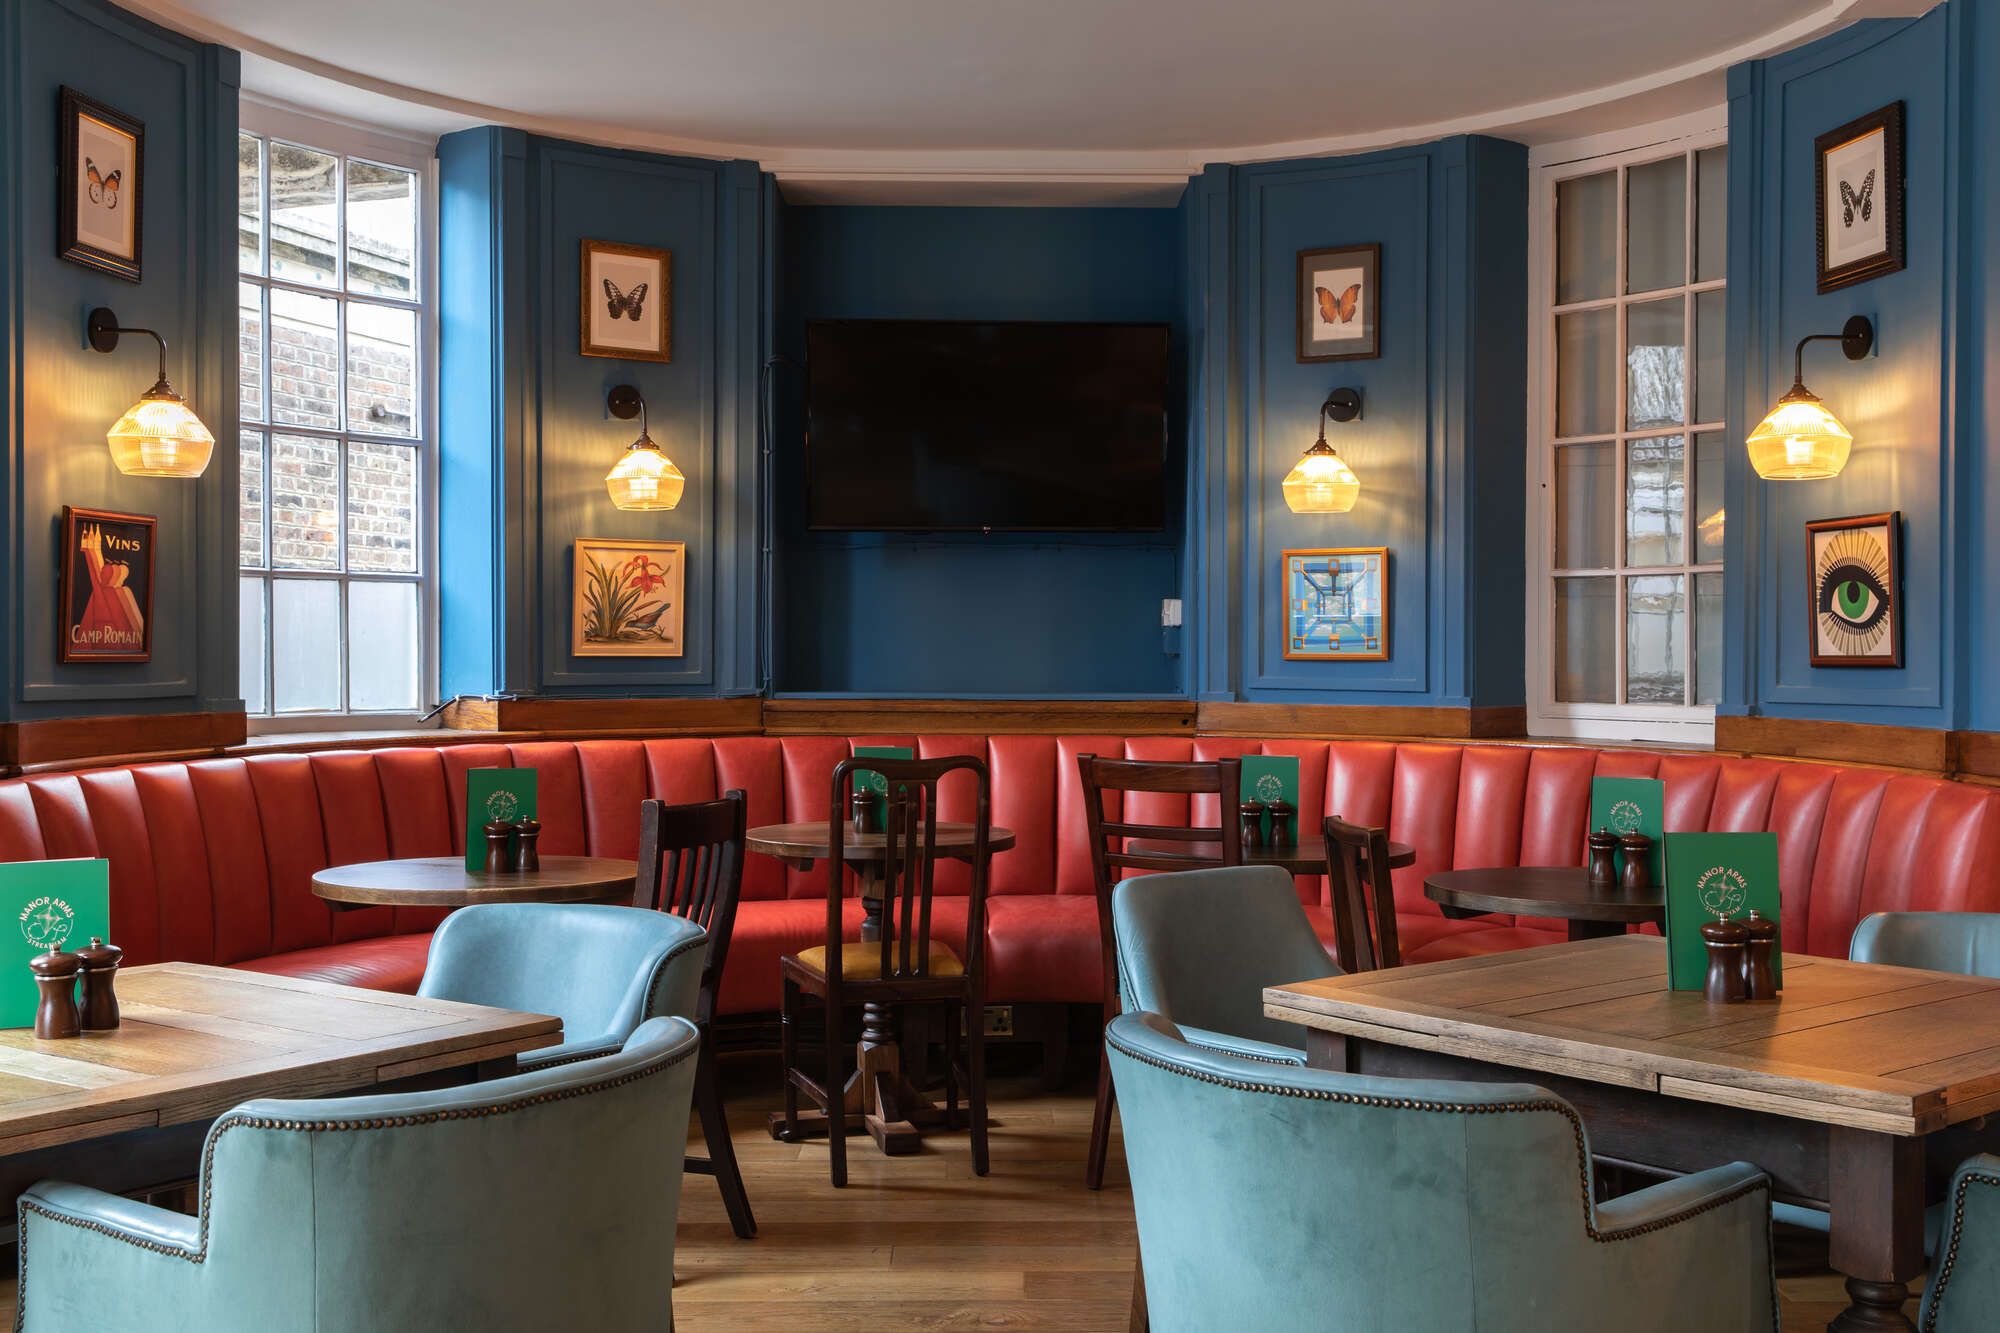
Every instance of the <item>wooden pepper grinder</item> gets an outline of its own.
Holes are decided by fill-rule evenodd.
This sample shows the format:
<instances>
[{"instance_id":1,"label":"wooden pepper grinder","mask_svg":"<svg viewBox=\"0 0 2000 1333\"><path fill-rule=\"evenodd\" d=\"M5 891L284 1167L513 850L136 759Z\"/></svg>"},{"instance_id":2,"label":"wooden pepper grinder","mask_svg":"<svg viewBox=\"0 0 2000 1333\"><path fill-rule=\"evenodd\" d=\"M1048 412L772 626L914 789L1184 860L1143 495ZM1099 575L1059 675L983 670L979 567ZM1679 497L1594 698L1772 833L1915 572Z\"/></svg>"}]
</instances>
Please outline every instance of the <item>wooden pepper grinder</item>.
<instances>
[{"instance_id":1,"label":"wooden pepper grinder","mask_svg":"<svg viewBox=\"0 0 2000 1333\"><path fill-rule=\"evenodd\" d=\"M1778 996L1777 972L1774 964L1778 946L1779 924L1764 916L1757 909L1751 909L1742 923L1747 936L1743 963L1745 998L1752 1001L1775 1000Z\"/></svg>"},{"instance_id":2,"label":"wooden pepper grinder","mask_svg":"<svg viewBox=\"0 0 2000 1333\"><path fill-rule=\"evenodd\" d=\"M76 983L83 962L77 953L53 949L30 960L29 967L33 971L40 996L34 1027L35 1037L45 1040L79 1037L81 1031L80 1016L76 1001Z\"/></svg>"},{"instance_id":3,"label":"wooden pepper grinder","mask_svg":"<svg viewBox=\"0 0 2000 1333\"><path fill-rule=\"evenodd\" d=\"M123 949L93 936L88 947L77 952L81 967L80 1023L84 1031L106 1031L119 1028L120 1012L115 990L115 977L123 957Z\"/></svg>"},{"instance_id":4,"label":"wooden pepper grinder","mask_svg":"<svg viewBox=\"0 0 2000 1333\"><path fill-rule=\"evenodd\" d=\"M1271 844L1277 847L1290 846L1293 842L1292 822L1295 814L1295 807L1290 803L1281 799L1267 804L1271 817Z\"/></svg>"},{"instance_id":5,"label":"wooden pepper grinder","mask_svg":"<svg viewBox=\"0 0 2000 1333\"><path fill-rule=\"evenodd\" d=\"M531 817L518 821L515 830L518 836L514 860L514 869L518 872L539 872L538 838L541 828L539 821Z\"/></svg>"},{"instance_id":6,"label":"wooden pepper grinder","mask_svg":"<svg viewBox=\"0 0 2000 1333\"><path fill-rule=\"evenodd\" d=\"M1261 802L1254 800L1244 800L1239 806L1239 816L1242 847L1261 847L1263 840L1263 819L1264 807Z\"/></svg>"},{"instance_id":7,"label":"wooden pepper grinder","mask_svg":"<svg viewBox=\"0 0 2000 1333\"><path fill-rule=\"evenodd\" d=\"M859 835L871 832L874 793L866 787L855 786L850 798L850 808L853 832Z\"/></svg>"},{"instance_id":8,"label":"wooden pepper grinder","mask_svg":"<svg viewBox=\"0 0 2000 1333\"><path fill-rule=\"evenodd\" d=\"M1618 878L1616 856L1619 845L1618 836L1601 827L1588 835L1588 878L1590 886L1595 889L1609 889L1616 885Z\"/></svg>"},{"instance_id":9,"label":"wooden pepper grinder","mask_svg":"<svg viewBox=\"0 0 2000 1333\"><path fill-rule=\"evenodd\" d=\"M1652 888L1650 868L1650 860L1653 843L1644 833L1632 832L1622 836L1619 841L1622 858L1619 883L1620 890L1627 894L1643 894Z\"/></svg>"},{"instance_id":10,"label":"wooden pepper grinder","mask_svg":"<svg viewBox=\"0 0 2000 1333\"><path fill-rule=\"evenodd\" d=\"M510 844L515 825L513 821L496 819L483 826L487 847L484 870L487 875L507 874L513 870Z\"/></svg>"},{"instance_id":11,"label":"wooden pepper grinder","mask_svg":"<svg viewBox=\"0 0 2000 1333\"><path fill-rule=\"evenodd\" d=\"M1750 933L1742 923L1724 918L1701 925L1700 932L1706 946L1708 965L1704 990L1709 1003L1735 1003L1746 999L1744 962Z\"/></svg>"}]
</instances>

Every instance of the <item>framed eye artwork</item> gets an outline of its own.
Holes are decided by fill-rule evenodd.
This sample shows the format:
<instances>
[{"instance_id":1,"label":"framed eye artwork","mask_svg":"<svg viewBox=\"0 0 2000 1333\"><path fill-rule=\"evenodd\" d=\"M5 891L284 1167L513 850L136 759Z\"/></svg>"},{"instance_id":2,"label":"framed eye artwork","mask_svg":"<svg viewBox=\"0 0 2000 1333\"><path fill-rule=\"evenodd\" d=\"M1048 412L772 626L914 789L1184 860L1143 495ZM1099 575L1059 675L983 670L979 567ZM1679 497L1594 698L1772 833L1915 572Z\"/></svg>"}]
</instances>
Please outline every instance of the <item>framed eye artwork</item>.
<instances>
[{"instance_id":1,"label":"framed eye artwork","mask_svg":"<svg viewBox=\"0 0 2000 1333\"><path fill-rule=\"evenodd\" d=\"M60 90L60 156L58 256L132 282L141 281L144 124L66 86Z\"/></svg>"},{"instance_id":2,"label":"framed eye artwork","mask_svg":"<svg viewBox=\"0 0 2000 1333\"><path fill-rule=\"evenodd\" d=\"M580 347L581 355L671 363L672 253L668 250L585 238L581 246Z\"/></svg>"},{"instance_id":3,"label":"framed eye artwork","mask_svg":"<svg viewBox=\"0 0 2000 1333\"><path fill-rule=\"evenodd\" d=\"M1900 576L1900 511L1808 522L1810 663L1814 667L1900 667L1902 663L1902 618Z\"/></svg>"}]
</instances>

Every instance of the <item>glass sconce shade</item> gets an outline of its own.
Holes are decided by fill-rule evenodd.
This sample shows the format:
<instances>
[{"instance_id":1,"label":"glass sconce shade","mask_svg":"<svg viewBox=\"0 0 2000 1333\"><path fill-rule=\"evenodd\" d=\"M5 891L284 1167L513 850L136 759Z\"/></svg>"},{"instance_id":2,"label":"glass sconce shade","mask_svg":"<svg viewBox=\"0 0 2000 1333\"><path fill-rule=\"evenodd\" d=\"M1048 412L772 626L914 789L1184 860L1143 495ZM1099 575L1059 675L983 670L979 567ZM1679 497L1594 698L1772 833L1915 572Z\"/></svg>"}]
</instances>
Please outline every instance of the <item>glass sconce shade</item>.
<instances>
[{"instance_id":1,"label":"glass sconce shade","mask_svg":"<svg viewBox=\"0 0 2000 1333\"><path fill-rule=\"evenodd\" d=\"M1852 433L1804 385L1795 385L1752 432L1746 443L1752 465L1761 478L1776 480L1806 480L1831 478L1839 474L1847 460L1853 440Z\"/></svg>"},{"instance_id":2,"label":"glass sconce shade","mask_svg":"<svg viewBox=\"0 0 2000 1333\"><path fill-rule=\"evenodd\" d=\"M1282 481L1282 490L1288 507L1295 513L1346 513L1354 508L1360 489L1358 477L1324 440L1320 439L1308 449Z\"/></svg>"},{"instance_id":3,"label":"glass sconce shade","mask_svg":"<svg viewBox=\"0 0 2000 1333\"><path fill-rule=\"evenodd\" d=\"M127 475L157 477L194 478L203 475L213 453L216 438L163 380L131 407L109 430L106 437L116 466Z\"/></svg>"},{"instance_id":4,"label":"glass sconce shade","mask_svg":"<svg viewBox=\"0 0 2000 1333\"><path fill-rule=\"evenodd\" d=\"M643 436L629 447L605 477L606 486L615 507L621 510L669 510L675 508L681 499L685 485L685 476L648 436Z\"/></svg>"}]
</instances>

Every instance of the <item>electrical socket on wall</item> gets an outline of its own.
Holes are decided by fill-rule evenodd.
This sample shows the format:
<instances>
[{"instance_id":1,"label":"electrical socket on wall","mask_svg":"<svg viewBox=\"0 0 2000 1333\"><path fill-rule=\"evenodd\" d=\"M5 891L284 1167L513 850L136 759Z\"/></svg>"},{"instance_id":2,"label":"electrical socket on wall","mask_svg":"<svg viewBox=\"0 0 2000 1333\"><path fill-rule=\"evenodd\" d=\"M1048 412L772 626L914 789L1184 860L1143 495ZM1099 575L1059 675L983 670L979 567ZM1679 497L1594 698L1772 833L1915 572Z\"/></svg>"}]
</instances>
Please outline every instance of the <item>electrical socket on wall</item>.
<instances>
[{"instance_id":1,"label":"electrical socket on wall","mask_svg":"<svg viewBox=\"0 0 2000 1333\"><path fill-rule=\"evenodd\" d=\"M1176 628L1182 626L1182 600L1177 598L1162 599L1161 608L1161 624L1163 628Z\"/></svg>"}]
</instances>

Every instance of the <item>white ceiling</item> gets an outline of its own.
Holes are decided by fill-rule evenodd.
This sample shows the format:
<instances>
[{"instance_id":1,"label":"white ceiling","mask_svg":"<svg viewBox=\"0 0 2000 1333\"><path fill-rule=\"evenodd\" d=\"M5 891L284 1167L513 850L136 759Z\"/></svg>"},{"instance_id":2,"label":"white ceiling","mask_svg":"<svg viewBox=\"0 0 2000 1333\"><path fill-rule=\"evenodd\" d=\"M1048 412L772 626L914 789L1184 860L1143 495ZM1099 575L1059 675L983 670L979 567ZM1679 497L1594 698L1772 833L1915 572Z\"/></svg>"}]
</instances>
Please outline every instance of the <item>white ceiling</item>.
<instances>
[{"instance_id":1,"label":"white ceiling","mask_svg":"<svg viewBox=\"0 0 2000 1333\"><path fill-rule=\"evenodd\" d=\"M788 195L841 194L843 182L889 198L942 186L993 189L1069 188L1110 198L1157 193L1205 163L1348 151L1476 129L1544 141L1719 104L1727 65L1794 44L1860 16L1922 10L1915 0L988 0L676 0L163 0L134 4L175 26L246 49L246 89L294 103L430 133L488 120L598 142L761 160L787 182Z\"/></svg>"}]
</instances>

